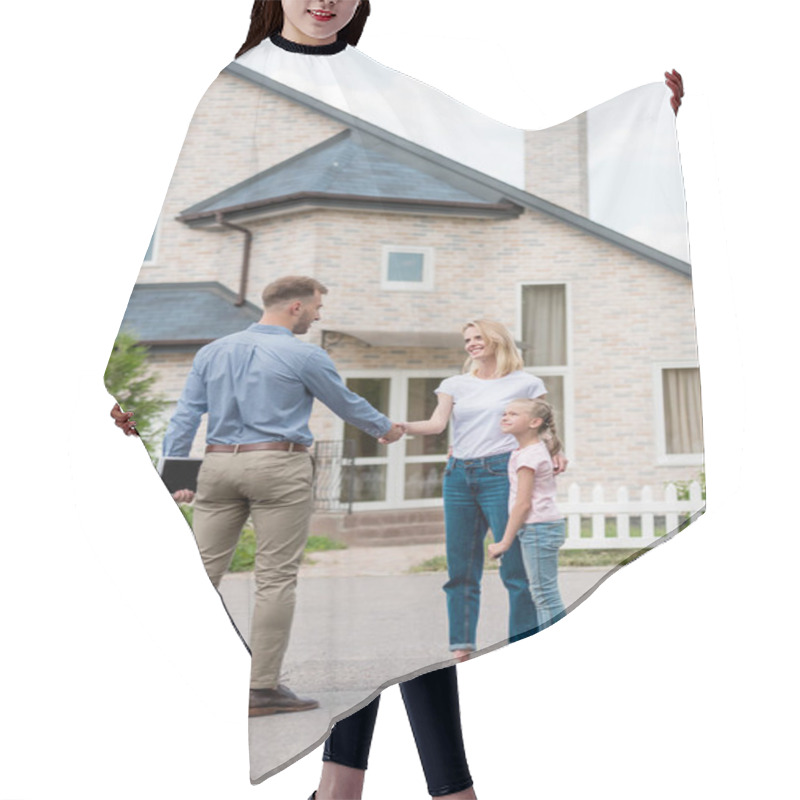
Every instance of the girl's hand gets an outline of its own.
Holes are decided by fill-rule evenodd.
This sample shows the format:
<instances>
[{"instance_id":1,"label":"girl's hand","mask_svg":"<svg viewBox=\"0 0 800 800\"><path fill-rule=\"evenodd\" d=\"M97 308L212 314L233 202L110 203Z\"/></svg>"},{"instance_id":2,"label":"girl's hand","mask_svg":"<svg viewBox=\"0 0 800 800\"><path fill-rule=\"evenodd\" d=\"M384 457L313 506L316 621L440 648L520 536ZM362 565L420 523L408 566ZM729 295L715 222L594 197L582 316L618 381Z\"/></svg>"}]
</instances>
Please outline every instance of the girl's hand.
<instances>
[{"instance_id":1,"label":"girl's hand","mask_svg":"<svg viewBox=\"0 0 800 800\"><path fill-rule=\"evenodd\" d=\"M670 72L665 72L666 84L672 92L672 96L670 99L670 103L676 116L681 103L681 99L684 95L682 76L674 69Z\"/></svg>"},{"instance_id":2,"label":"girl's hand","mask_svg":"<svg viewBox=\"0 0 800 800\"><path fill-rule=\"evenodd\" d=\"M502 556L510 547L510 543L506 543L502 540L499 542L490 544L488 547L488 553L491 558L496 559Z\"/></svg>"},{"instance_id":3,"label":"girl's hand","mask_svg":"<svg viewBox=\"0 0 800 800\"><path fill-rule=\"evenodd\" d=\"M553 471L554 475L558 475L562 473L566 470L568 464L568 460L562 453L558 453L552 457L553 467Z\"/></svg>"}]
</instances>

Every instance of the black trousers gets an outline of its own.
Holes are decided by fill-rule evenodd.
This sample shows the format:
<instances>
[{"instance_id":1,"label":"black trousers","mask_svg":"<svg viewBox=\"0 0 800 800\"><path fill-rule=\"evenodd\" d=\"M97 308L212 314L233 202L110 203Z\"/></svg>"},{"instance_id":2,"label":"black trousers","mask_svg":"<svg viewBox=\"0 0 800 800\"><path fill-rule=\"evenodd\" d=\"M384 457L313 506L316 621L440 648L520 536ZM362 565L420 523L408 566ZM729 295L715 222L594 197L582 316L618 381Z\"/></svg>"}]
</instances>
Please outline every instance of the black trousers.
<instances>
[{"instance_id":1,"label":"black trousers","mask_svg":"<svg viewBox=\"0 0 800 800\"><path fill-rule=\"evenodd\" d=\"M472 782L465 755L461 728L456 669L452 666L430 672L399 684L430 794L433 798L470 788ZM371 703L335 725L324 747L323 760L362 770L366 769L380 699L379 695Z\"/></svg>"}]
</instances>

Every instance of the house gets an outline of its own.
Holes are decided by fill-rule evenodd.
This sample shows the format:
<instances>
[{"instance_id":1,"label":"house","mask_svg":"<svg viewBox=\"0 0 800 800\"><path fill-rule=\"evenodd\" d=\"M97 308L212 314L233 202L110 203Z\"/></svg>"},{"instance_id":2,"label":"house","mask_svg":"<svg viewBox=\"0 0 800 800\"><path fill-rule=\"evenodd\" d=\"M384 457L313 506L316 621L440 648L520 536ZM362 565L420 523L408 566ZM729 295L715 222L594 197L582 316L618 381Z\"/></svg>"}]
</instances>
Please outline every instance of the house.
<instances>
[{"instance_id":1,"label":"house","mask_svg":"<svg viewBox=\"0 0 800 800\"><path fill-rule=\"evenodd\" d=\"M524 133L525 189L512 185L408 141L235 63L221 73L201 102L187 136L123 325L151 348L150 360L162 392L176 402L198 346L259 319L262 286L284 274L311 274L330 288L321 318L308 337L327 349L349 386L394 420L427 418L435 404L434 390L442 379L462 369L461 324L485 316L505 322L521 344L527 369L542 377L557 408L572 481L638 487L694 478L702 465L702 427L690 264L593 222L587 216L586 115L545 131ZM322 507L397 514L440 507L441 480L449 437L410 437L386 448L316 404L310 425L318 441L326 442L334 461ZM193 452L202 453L202 430Z\"/></svg>"}]
</instances>

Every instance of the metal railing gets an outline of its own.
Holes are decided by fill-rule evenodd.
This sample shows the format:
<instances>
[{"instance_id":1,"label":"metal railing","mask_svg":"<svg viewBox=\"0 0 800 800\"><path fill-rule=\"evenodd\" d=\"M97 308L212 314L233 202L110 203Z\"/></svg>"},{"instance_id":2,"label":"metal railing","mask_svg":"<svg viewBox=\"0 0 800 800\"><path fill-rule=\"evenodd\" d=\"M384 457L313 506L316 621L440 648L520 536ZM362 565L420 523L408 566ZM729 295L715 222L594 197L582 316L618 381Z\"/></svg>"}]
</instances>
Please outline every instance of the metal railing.
<instances>
[{"instance_id":1,"label":"metal railing","mask_svg":"<svg viewBox=\"0 0 800 800\"><path fill-rule=\"evenodd\" d=\"M351 514L354 494L355 467L355 441L351 439L344 440L319 440L315 442L312 454L315 462L315 474L313 495L315 511L334 512L341 511Z\"/></svg>"}]
</instances>

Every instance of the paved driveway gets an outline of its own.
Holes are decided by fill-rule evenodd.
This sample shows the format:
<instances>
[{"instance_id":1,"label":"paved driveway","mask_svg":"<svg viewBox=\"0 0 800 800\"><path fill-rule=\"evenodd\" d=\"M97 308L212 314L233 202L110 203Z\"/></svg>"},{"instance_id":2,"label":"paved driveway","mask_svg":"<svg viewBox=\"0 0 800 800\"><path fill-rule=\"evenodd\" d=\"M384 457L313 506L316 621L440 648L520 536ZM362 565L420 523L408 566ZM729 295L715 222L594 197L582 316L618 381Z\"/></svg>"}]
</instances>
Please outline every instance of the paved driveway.
<instances>
[{"instance_id":1,"label":"paved driveway","mask_svg":"<svg viewBox=\"0 0 800 800\"><path fill-rule=\"evenodd\" d=\"M319 710L250 719L251 779L263 778L313 749L328 735L330 720L368 701L379 689L448 659L446 613L442 588L446 573L395 574L428 557L426 548L441 552L441 545L391 548L357 548L313 555L316 564L302 567L292 637L284 664L283 682L299 694L320 700ZM496 571L485 572L477 643L481 649L506 641L507 595ZM253 590L252 573L226 575L220 588L230 614L246 639L249 635ZM610 568L562 569L560 585L565 605L570 606L594 586ZM358 573L344 576L345 571Z\"/></svg>"}]
</instances>

